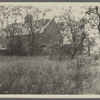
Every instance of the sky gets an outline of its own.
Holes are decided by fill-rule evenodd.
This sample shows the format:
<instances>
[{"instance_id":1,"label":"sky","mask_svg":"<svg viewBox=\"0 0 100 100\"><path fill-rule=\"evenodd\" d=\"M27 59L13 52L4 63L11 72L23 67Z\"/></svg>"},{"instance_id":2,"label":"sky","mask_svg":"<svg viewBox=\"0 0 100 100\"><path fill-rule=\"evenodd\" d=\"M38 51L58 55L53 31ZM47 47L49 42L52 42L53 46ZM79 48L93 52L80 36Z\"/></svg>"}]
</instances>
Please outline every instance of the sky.
<instances>
[{"instance_id":1,"label":"sky","mask_svg":"<svg viewBox=\"0 0 100 100\"><path fill-rule=\"evenodd\" d=\"M46 14L46 18L50 18L50 19L56 16L59 16L63 14L64 13L64 9L67 9L68 11L69 7L72 8L72 12L73 16L77 19L75 20L81 19L84 15L84 13L86 10L89 6L93 6L93 7L97 5L98 5L99 7L100 3L90 3L86 2L82 3L73 2L75 3L63 2L48 2L50 3L46 2L45 3L43 2L39 2L41 3L35 2L30 2L32 3L26 2L28 3L23 2L25 3L21 2L16 2L18 3L14 2L10 3L12 2L9 2L5 3L7 2L3 3L5 2L2 3L1 1L0 5L5 5L9 6L7 5L16 6L18 5L23 6L32 6L38 8L42 11L44 11L44 10L49 8L53 10L51 11ZM22 22L25 20L19 17L17 18L18 20L16 21L21 22ZM12 19L8 19L11 20L13 23L13 19L15 18L10 18ZM23 16L25 14L24 10L23 12L22 10ZM81 13L82 11L83 13Z\"/></svg>"},{"instance_id":2,"label":"sky","mask_svg":"<svg viewBox=\"0 0 100 100\"><path fill-rule=\"evenodd\" d=\"M11 3L7 2L9 3L0 3L0 5L8 5L6 6L10 5L14 6L13 5L15 6L20 5L24 6L28 5L29 6L33 6L42 10L43 11L45 10L43 9L52 8L52 11L47 14L46 17L49 18L53 18L54 16L58 16L62 14L63 14L64 9L63 11L62 8L67 9L70 7L72 8L73 15L77 18L76 19L80 18L84 15L80 13L83 11L84 12L87 7L92 6L98 5L99 7L100 3L86 3L88 2L84 3L86 2L82 3L80 3L74 2L76 3L62 2L55 2L51 3L53 2L47 3L48 2L43 3L45 2L38 3L34 2L36 3L31 3L33 2L29 3L18 2L20 3L16 2L18 3L13 2L15 3ZM85 10L84 8L85 6Z\"/></svg>"}]
</instances>

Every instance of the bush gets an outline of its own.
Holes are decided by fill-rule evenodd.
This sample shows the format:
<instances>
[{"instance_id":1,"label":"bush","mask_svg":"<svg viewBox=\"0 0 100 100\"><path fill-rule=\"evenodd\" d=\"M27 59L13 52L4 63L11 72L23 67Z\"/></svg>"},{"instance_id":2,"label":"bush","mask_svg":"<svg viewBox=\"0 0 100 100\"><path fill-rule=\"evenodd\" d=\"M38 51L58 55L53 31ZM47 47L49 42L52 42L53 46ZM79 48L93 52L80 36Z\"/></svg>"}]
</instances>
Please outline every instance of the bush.
<instances>
[{"instance_id":1,"label":"bush","mask_svg":"<svg viewBox=\"0 0 100 100\"><path fill-rule=\"evenodd\" d=\"M22 53L22 44L20 38L20 36L11 36L9 37L8 37L7 50L7 55L21 55Z\"/></svg>"}]
</instances>

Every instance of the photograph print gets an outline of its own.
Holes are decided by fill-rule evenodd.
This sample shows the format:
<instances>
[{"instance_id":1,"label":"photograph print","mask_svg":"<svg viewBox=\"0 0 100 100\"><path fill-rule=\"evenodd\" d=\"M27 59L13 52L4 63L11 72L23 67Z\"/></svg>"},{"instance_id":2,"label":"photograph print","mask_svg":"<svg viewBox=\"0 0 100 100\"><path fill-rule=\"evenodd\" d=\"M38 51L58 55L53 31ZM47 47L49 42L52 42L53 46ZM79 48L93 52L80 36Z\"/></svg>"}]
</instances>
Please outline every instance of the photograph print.
<instances>
[{"instance_id":1,"label":"photograph print","mask_svg":"<svg viewBox=\"0 0 100 100\"><path fill-rule=\"evenodd\" d=\"M100 3L87 3L83 2L79 3L78 2L74 3L64 2L66 3L56 2L47 2L49 3L43 2L20 3L18 2L14 3L8 2L10 3L4 2L6 3L0 3L0 94L29 94L33 95L38 94L47 95L45 94L57 95L55 94L64 95L87 95L85 94L100 95Z\"/></svg>"}]
</instances>

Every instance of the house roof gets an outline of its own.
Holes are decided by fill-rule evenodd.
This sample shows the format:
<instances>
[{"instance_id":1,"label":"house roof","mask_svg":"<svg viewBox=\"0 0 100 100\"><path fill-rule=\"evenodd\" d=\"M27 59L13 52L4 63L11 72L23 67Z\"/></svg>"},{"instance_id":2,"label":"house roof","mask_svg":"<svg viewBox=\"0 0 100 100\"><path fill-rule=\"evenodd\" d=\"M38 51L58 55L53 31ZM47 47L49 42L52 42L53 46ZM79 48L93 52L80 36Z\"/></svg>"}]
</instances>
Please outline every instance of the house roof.
<instances>
[{"instance_id":1,"label":"house roof","mask_svg":"<svg viewBox=\"0 0 100 100\"><path fill-rule=\"evenodd\" d=\"M46 28L50 23L52 20L50 20L47 24L43 26L39 32L39 33L43 33Z\"/></svg>"},{"instance_id":2,"label":"house roof","mask_svg":"<svg viewBox=\"0 0 100 100\"><path fill-rule=\"evenodd\" d=\"M33 27L35 23L36 23L35 27L34 30L35 28L35 33L39 32L39 34L41 30L42 32L45 27L46 29L47 24L48 25L50 21L50 19L40 19L36 22L36 21L33 21ZM28 28L27 29L27 24L25 23L15 23L15 27L23 30L22 33L23 34L20 34L16 32L15 35L26 35L30 34ZM13 24L14 23L10 24L9 24L4 28L5 32L7 32L7 28L11 28ZM6 35L7 35L7 34L6 33Z\"/></svg>"}]
</instances>

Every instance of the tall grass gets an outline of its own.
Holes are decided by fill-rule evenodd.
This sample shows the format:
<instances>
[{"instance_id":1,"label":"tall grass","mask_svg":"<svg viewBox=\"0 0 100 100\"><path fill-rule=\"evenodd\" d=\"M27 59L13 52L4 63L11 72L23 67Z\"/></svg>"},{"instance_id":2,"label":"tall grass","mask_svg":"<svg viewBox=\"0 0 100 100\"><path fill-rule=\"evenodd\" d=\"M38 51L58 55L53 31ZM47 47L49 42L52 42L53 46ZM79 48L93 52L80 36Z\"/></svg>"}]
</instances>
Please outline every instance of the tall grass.
<instances>
[{"instance_id":1,"label":"tall grass","mask_svg":"<svg viewBox=\"0 0 100 100\"><path fill-rule=\"evenodd\" d=\"M0 94L77 94L94 93L93 88L94 83L93 82L97 73L97 71L94 66L94 62L92 62L91 58L80 56L72 60L67 60L59 62L59 61L54 60L50 60L48 56L43 57L43 56L30 57L30 56L25 57L7 56L4 56L0 57Z\"/></svg>"}]
</instances>

